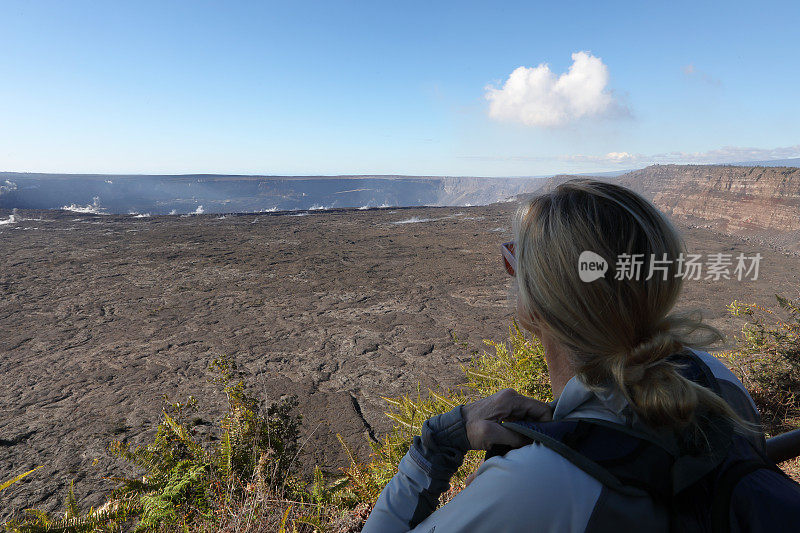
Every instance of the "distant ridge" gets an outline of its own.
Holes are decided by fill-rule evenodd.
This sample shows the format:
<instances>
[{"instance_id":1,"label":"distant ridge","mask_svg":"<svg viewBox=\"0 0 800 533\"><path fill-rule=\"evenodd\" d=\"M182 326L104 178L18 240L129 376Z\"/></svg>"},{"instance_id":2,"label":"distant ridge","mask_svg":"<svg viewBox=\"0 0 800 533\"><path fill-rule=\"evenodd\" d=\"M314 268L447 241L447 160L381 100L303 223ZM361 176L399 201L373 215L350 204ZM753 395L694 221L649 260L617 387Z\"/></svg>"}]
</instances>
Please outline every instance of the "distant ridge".
<instances>
[{"instance_id":1,"label":"distant ridge","mask_svg":"<svg viewBox=\"0 0 800 533\"><path fill-rule=\"evenodd\" d=\"M718 232L755 240L785 250L800 252L800 168L783 166L695 165L654 165L616 177L598 177L627 187L641 194L674 219L692 225L703 226ZM549 179L539 191L546 192L565 181L586 176L560 175Z\"/></svg>"},{"instance_id":2,"label":"distant ridge","mask_svg":"<svg viewBox=\"0 0 800 533\"><path fill-rule=\"evenodd\" d=\"M54 174L2 172L0 176L0 209L63 209L83 213L110 214L157 214L218 213L393 207L483 205L505 200L540 187L545 178L502 178L378 175L314 176L263 176L203 174L171 175Z\"/></svg>"},{"instance_id":3,"label":"distant ridge","mask_svg":"<svg viewBox=\"0 0 800 533\"><path fill-rule=\"evenodd\" d=\"M459 178L480 179L492 180L497 179L524 179L545 178L549 175L535 176L483 176L415 175L391 174L324 174L294 175L272 174L242 174L208 173L162 174L126 174L104 173L50 173L32 172L0 171L0 179L23 178L38 178L71 179L77 178L98 179L116 178L120 179L143 178L219 178L226 179L230 178L259 179L396 179L428 179L433 180Z\"/></svg>"},{"instance_id":4,"label":"distant ridge","mask_svg":"<svg viewBox=\"0 0 800 533\"><path fill-rule=\"evenodd\" d=\"M728 165L737 166L754 166L777 167L800 167L800 158L788 158L790 159L773 160L738 162L731 163Z\"/></svg>"},{"instance_id":5,"label":"distant ridge","mask_svg":"<svg viewBox=\"0 0 800 533\"><path fill-rule=\"evenodd\" d=\"M725 233L754 238L800 251L800 168L790 167L671 165L651 166L622 176L615 181L641 193L670 216L692 223L705 225Z\"/></svg>"}]
</instances>

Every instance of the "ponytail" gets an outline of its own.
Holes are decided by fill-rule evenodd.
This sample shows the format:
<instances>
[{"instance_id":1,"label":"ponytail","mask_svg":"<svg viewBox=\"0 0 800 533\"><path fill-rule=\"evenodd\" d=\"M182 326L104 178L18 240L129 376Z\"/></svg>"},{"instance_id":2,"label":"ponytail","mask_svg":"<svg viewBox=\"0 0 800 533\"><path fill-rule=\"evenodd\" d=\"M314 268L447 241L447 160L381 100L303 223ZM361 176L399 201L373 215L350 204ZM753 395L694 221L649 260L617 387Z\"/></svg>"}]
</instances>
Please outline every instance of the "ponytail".
<instances>
[{"instance_id":1,"label":"ponytail","mask_svg":"<svg viewBox=\"0 0 800 533\"><path fill-rule=\"evenodd\" d=\"M710 390L683 377L671 356L689 348L702 348L722 339L721 332L703 322L697 313L670 313L680 293L682 282L676 261L685 248L675 228L654 206L632 191L609 183L589 180L574 180L562 184L548 194L534 198L520 210L514 223L518 252L516 273L520 302L530 315L540 317L542 324L567 350L575 373L589 388L619 390L643 423L654 428L667 428L677 432L699 427L700 422L710 417L721 417L744 429L750 428L723 399ZM601 256L612 266L620 254L642 254L642 275L639 279L616 276L612 270L603 277L590 282L581 281L578 274L578 258L586 249ZM670 259L665 275L646 277L652 258Z\"/></svg>"}]
</instances>

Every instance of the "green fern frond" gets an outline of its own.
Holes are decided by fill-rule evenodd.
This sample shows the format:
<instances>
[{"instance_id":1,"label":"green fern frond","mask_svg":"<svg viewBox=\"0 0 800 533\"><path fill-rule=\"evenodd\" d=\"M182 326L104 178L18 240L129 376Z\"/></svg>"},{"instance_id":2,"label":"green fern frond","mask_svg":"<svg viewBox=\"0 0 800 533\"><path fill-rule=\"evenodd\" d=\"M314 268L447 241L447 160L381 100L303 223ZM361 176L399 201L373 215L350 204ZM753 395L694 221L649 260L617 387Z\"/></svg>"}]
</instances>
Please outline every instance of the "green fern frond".
<instances>
[{"instance_id":1,"label":"green fern frond","mask_svg":"<svg viewBox=\"0 0 800 533\"><path fill-rule=\"evenodd\" d=\"M170 415L165 412L163 412L164 423L190 452L195 460L207 460L207 455L204 449L191 438L187 431L185 426L175 421Z\"/></svg>"},{"instance_id":2,"label":"green fern frond","mask_svg":"<svg viewBox=\"0 0 800 533\"><path fill-rule=\"evenodd\" d=\"M115 441L109 445L108 450L112 455L148 472L152 472L158 470L160 463L160 458L145 447L138 447L132 450L121 441Z\"/></svg>"},{"instance_id":3,"label":"green fern frond","mask_svg":"<svg viewBox=\"0 0 800 533\"><path fill-rule=\"evenodd\" d=\"M69 520L78 517L80 514L74 492L74 481L71 481L66 500L65 520Z\"/></svg>"},{"instance_id":4,"label":"green fern frond","mask_svg":"<svg viewBox=\"0 0 800 533\"><path fill-rule=\"evenodd\" d=\"M26 510L28 518L21 522L11 521L5 525L11 532L28 533L37 533L41 532L56 533L79 533L101 531L121 531L122 525L128 518L128 509L120 507L99 511L94 511L82 516L73 516L58 520L54 519L47 513L37 510Z\"/></svg>"},{"instance_id":5,"label":"green fern frond","mask_svg":"<svg viewBox=\"0 0 800 533\"><path fill-rule=\"evenodd\" d=\"M230 432L227 430L223 432L222 439L219 449L220 456L219 467L223 479L227 479L230 477L231 473L233 450L232 444L230 436Z\"/></svg>"}]
</instances>

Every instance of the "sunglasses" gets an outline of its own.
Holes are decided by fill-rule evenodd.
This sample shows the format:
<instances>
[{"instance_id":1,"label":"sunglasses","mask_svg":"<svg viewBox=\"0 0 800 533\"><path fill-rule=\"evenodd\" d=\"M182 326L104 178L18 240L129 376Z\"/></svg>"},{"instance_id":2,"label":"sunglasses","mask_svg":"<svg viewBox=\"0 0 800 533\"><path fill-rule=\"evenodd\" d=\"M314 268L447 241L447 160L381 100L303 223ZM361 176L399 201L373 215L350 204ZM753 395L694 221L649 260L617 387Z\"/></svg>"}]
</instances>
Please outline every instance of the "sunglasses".
<instances>
[{"instance_id":1,"label":"sunglasses","mask_svg":"<svg viewBox=\"0 0 800 533\"><path fill-rule=\"evenodd\" d=\"M516 266L517 265L516 260L514 253L515 243L512 241L501 244L501 251L504 264L505 268L507 272L510 276L515 276Z\"/></svg>"}]
</instances>

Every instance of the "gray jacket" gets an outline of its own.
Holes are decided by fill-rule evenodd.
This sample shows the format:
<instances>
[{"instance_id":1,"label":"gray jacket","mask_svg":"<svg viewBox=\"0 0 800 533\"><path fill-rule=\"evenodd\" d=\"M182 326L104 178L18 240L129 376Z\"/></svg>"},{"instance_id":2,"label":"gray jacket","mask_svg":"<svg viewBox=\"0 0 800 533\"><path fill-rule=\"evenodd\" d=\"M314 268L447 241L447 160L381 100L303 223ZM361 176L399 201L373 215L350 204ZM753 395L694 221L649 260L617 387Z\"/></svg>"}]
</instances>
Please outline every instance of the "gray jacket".
<instances>
[{"instance_id":1,"label":"gray jacket","mask_svg":"<svg viewBox=\"0 0 800 533\"><path fill-rule=\"evenodd\" d=\"M460 465L469 447L460 408L425 421L421 436L415 437L409 451L399 464L399 470L382 492L364 528L364 533L390 533L411 531L424 533L529 531L542 532L628 531L667 532L668 514L647 496L638 497L619 494L609 489L551 449L535 443L487 460L481 465L473 482L446 505L436 509L439 496L449 488L449 480ZM618 397L601 397L587 389L577 378L571 378L554 405L553 419L591 418L640 427L626 415L627 401ZM696 352L712 371L723 387L723 396L745 420L758 420L758 414L754 403L741 383L719 360L704 352Z\"/></svg>"}]
</instances>

